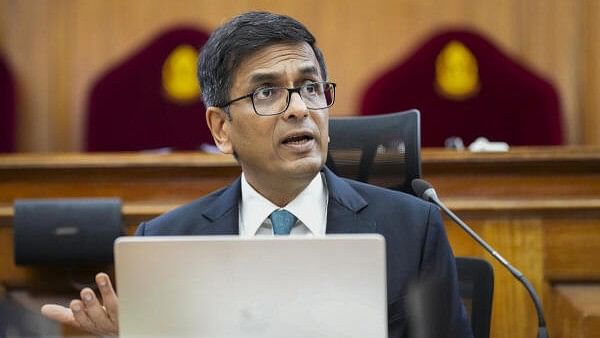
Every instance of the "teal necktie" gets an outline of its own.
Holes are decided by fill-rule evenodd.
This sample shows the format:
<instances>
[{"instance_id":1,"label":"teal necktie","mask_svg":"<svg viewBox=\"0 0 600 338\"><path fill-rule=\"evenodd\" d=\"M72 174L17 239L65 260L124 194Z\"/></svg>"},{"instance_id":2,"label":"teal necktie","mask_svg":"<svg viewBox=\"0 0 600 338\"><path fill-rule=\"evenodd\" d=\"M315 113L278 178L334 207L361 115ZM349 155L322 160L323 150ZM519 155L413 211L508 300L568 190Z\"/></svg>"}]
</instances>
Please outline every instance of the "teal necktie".
<instances>
[{"instance_id":1,"label":"teal necktie","mask_svg":"<svg viewBox=\"0 0 600 338\"><path fill-rule=\"evenodd\" d=\"M289 235L297 219L293 214L288 211L283 209L279 209L271 213L270 218L273 226L273 230L275 235Z\"/></svg>"}]
</instances>

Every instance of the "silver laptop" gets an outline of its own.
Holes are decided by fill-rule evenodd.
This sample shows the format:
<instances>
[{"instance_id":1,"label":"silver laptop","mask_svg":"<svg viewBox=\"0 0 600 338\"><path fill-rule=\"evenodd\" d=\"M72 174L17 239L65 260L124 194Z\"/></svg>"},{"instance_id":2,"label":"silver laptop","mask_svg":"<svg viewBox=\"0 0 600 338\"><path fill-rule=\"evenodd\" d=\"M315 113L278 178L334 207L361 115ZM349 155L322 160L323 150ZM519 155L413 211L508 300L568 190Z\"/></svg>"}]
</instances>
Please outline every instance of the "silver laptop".
<instances>
[{"instance_id":1,"label":"silver laptop","mask_svg":"<svg viewBox=\"0 0 600 338\"><path fill-rule=\"evenodd\" d=\"M243 239L237 236L128 237L120 237L115 244L116 283L120 301L119 314L120 336L125 338L142 337L275 338L355 337L387 338L387 316L385 242L382 236L374 234L363 235L340 235L317 238L301 237Z\"/></svg>"}]
</instances>

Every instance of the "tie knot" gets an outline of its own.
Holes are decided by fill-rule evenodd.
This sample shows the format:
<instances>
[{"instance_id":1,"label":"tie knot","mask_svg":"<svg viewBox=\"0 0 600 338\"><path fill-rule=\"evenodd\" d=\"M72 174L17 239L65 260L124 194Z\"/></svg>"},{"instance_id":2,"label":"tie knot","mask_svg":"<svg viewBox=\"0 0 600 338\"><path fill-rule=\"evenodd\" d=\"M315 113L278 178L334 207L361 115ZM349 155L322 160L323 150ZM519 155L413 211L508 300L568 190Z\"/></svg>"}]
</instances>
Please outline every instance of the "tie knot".
<instances>
[{"instance_id":1,"label":"tie knot","mask_svg":"<svg viewBox=\"0 0 600 338\"><path fill-rule=\"evenodd\" d=\"M279 209L271 213L270 218L273 226L273 230L275 235L289 235L297 219L293 214L288 211L283 209Z\"/></svg>"}]
</instances>

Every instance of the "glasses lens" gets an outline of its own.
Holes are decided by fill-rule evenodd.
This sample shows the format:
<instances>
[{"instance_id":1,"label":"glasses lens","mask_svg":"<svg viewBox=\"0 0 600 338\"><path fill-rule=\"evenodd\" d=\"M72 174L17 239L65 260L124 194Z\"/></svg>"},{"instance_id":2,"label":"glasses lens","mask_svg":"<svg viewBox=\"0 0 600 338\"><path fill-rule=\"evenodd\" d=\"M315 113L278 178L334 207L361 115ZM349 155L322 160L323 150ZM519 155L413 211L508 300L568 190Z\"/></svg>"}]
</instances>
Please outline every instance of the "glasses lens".
<instances>
[{"instance_id":1,"label":"glasses lens","mask_svg":"<svg viewBox=\"0 0 600 338\"><path fill-rule=\"evenodd\" d=\"M252 98L255 111L260 115L276 115L285 111L288 105L292 90L284 87L267 87L257 89L253 94ZM329 107L334 103L335 97L335 85L327 82L312 82L307 83L300 87L299 93L303 101L308 109L323 109Z\"/></svg>"},{"instance_id":2,"label":"glasses lens","mask_svg":"<svg viewBox=\"0 0 600 338\"><path fill-rule=\"evenodd\" d=\"M309 109L323 109L328 107L333 104L334 95L333 86L331 83L321 82L315 83L308 83L303 85L300 92L303 100Z\"/></svg>"},{"instance_id":3,"label":"glasses lens","mask_svg":"<svg viewBox=\"0 0 600 338\"><path fill-rule=\"evenodd\" d=\"M266 87L264 88L260 88L255 91L253 95L253 101L254 107L258 115L272 115L281 113L285 109L287 102L288 93L286 88L274 87Z\"/></svg>"},{"instance_id":4,"label":"glasses lens","mask_svg":"<svg viewBox=\"0 0 600 338\"><path fill-rule=\"evenodd\" d=\"M327 105L327 107L329 107L334 104L335 98L335 86L331 83L325 83L324 86L325 86L324 90L324 94Z\"/></svg>"}]
</instances>

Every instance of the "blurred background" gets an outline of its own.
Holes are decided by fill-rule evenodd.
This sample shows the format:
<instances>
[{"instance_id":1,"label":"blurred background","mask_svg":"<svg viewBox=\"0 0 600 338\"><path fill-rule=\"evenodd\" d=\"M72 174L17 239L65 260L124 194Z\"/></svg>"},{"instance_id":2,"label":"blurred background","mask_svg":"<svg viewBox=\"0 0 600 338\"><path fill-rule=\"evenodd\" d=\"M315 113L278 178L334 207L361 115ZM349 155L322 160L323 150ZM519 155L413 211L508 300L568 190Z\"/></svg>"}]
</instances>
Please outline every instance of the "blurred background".
<instances>
[{"instance_id":1,"label":"blurred background","mask_svg":"<svg viewBox=\"0 0 600 338\"><path fill-rule=\"evenodd\" d=\"M163 1L155 0L0 0L0 54L13 77L15 93L14 152L56 152L85 150L87 102L92 87L99 78L165 31L183 25L209 33L228 18L247 10L268 10L293 16L308 26L317 38L318 44L324 52L329 69L330 79L338 83L337 99L332 115L360 115L361 101L366 90L375 79L410 56L421 44L437 32L455 28L472 30L480 34L513 59L554 86L560 98L563 144L600 144L600 51L600 0L510 0L488 1L464 0L430 0L330 1L190 0ZM9 100L5 93L1 100Z\"/></svg>"}]
</instances>

